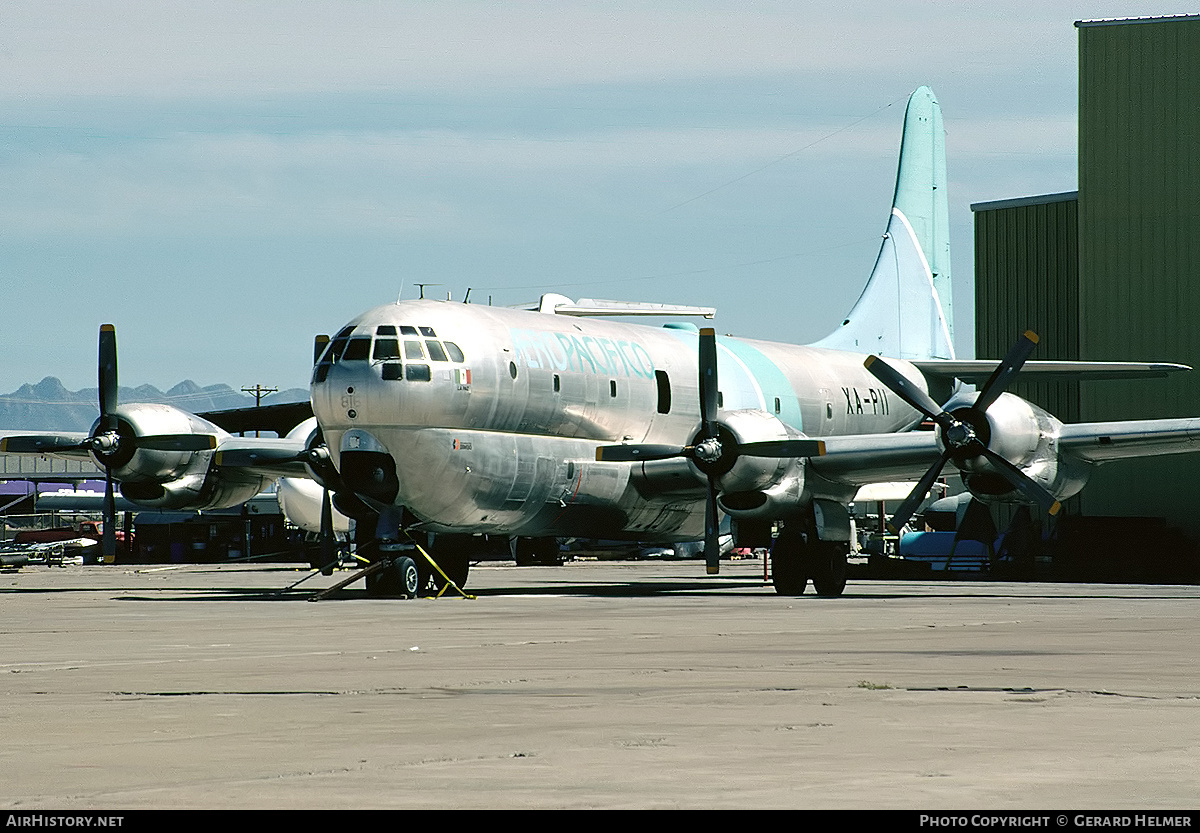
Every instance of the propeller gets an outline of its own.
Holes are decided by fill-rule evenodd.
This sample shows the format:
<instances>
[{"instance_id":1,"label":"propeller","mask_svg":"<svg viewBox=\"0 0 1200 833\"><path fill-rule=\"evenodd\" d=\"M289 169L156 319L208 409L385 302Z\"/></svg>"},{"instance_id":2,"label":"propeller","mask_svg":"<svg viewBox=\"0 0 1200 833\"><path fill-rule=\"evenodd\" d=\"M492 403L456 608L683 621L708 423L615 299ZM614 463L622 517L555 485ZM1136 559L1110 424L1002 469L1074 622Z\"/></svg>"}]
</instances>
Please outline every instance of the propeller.
<instances>
[{"instance_id":1,"label":"propeller","mask_svg":"<svg viewBox=\"0 0 1200 833\"><path fill-rule=\"evenodd\" d=\"M690 445L636 444L602 446L597 449L597 460L604 462L632 462L683 458L691 460L707 477L704 550L707 574L713 575L719 573L719 522L717 498L719 491L718 477L730 469L740 455L773 458L791 458L820 456L825 453L824 442L807 439L789 439L739 443L717 422L718 398L717 341L712 327L699 330L698 371L701 429Z\"/></svg>"},{"instance_id":2,"label":"propeller","mask_svg":"<svg viewBox=\"0 0 1200 833\"><path fill-rule=\"evenodd\" d=\"M986 412L1016 376L1037 345L1039 337L1031 331L1025 331L988 379L972 405L949 412L936 403L928 394L880 357L873 355L867 357L863 365L891 391L935 423L941 431L944 450L939 459L922 477L915 488L897 509L889 523L889 528L894 532L908 522L948 462L961 463L981 455L1015 488L1040 507L1047 515L1056 515L1061 504L1048 490L1028 476L1008 460L988 447L989 429Z\"/></svg>"},{"instance_id":3,"label":"propeller","mask_svg":"<svg viewBox=\"0 0 1200 833\"><path fill-rule=\"evenodd\" d=\"M117 414L119 404L116 337L114 324L104 324L100 327L98 345L98 395L100 415L91 434L81 441L73 437L52 434L13 436L0 441L0 451L24 454L42 454L81 450L90 451L105 471L105 494L103 508L102 552L107 561L116 555L115 529L116 525L115 494L113 468L126 462L139 449L169 452L195 452L215 449L217 437L207 434L162 434L139 436Z\"/></svg>"}]
</instances>

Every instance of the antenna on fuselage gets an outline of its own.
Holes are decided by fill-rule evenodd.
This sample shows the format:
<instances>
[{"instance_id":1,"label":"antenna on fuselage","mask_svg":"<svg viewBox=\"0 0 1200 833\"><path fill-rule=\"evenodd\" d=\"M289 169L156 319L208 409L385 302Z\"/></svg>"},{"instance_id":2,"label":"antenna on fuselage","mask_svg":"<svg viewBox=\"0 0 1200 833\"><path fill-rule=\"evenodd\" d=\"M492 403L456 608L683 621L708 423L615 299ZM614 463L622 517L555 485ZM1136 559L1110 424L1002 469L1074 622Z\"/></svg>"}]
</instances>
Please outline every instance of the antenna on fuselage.
<instances>
[{"instance_id":1,"label":"antenna on fuselage","mask_svg":"<svg viewBox=\"0 0 1200 833\"><path fill-rule=\"evenodd\" d=\"M424 291L425 287L438 286L443 285L439 283L418 283L416 284L419 288L420 292L420 299L424 299Z\"/></svg>"},{"instance_id":2,"label":"antenna on fuselage","mask_svg":"<svg viewBox=\"0 0 1200 833\"><path fill-rule=\"evenodd\" d=\"M469 296L472 289L471 287L468 287L465 294L463 300L464 305L469 302Z\"/></svg>"}]
</instances>

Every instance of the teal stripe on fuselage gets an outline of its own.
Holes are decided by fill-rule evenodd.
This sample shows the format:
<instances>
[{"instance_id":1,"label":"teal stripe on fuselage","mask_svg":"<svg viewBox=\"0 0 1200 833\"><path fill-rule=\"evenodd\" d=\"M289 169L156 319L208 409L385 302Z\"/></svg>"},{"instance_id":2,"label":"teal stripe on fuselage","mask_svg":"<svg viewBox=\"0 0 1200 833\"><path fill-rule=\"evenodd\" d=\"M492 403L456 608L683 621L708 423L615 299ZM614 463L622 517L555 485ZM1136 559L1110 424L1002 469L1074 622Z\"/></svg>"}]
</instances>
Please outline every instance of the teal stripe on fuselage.
<instances>
[{"instance_id":1,"label":"teal stripe on fuselage","mask_svg":"<svg viewBox=\"0 0 1200 833\"><path fill-rule=\"evenodd\" d=\"M717 336L719 386L723 395L725 409L762 409L799 431L803 431L803 421L797 396L787 377L777 365L755 347L733 338ZM689 345L690 349L697 350L698 333L669 328L671 333ZM780 403L779 414L775 413L775 399ZM753 395L749 394L749 388L757 388ZM761 401L757 396L761 391Z\"/></svg>"}]
</instances>

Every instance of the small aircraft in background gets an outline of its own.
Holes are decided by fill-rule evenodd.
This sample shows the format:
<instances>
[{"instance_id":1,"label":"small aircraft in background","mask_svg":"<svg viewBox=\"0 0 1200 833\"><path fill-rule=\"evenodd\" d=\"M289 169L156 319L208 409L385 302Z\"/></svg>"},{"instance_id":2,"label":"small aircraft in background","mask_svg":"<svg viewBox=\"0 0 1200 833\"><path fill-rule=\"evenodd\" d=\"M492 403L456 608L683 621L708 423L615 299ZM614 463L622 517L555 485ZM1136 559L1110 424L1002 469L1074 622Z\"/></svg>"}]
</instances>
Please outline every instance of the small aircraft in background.
<instances>
[{"instance_id":1,"label":"small aircraft in background","mask_svg":"<svg viewBox=\"0 0 1200 833\"><path fill-rule=\"evenodd\" d=\"M1026 501L1050 516L1083 487L1093 466L1124 457L1193 451L1200 440L1200 418L1067 425L1006 389L1020 372L1078 379L1153 377L1189 368L1174 364L1029 361L1038 337L1025 332L1003 360L959 360L953 350L944 138L940 108L930 89L921 87L908 103L895 195L880 253L860 299L834 333L809 346L723 336L685 322L651 326L600 319L637 316L713 315L712 309L543 296L534 309L513 309L421 299L369 309L316 347L310 394L315 423L277 440L233 437L209 422L164 406L115 404L115 340L108 325L100 331L100 419L86 436L46 434L7 437L0 452L89 455L138 504L196 507L226 505L253 494L267 478L301 475L320 484L324 517L337 507L378 543L370 589L414 595L431 572L395 545L419 533L426 536L443 578L465 583L473 539L483 536L514 538L517 554L538 555L566 537L672 542L703 540L708 572L718 571L720 515L730 516L737 547L770 547L774 585L779 594L802 594L810 580L820 595L842 594L852 526L847 506L860 486L877 481L918 481L890 522L903 527L947 465L953 464L976 499Z\"/></svg>"}]
</instances>

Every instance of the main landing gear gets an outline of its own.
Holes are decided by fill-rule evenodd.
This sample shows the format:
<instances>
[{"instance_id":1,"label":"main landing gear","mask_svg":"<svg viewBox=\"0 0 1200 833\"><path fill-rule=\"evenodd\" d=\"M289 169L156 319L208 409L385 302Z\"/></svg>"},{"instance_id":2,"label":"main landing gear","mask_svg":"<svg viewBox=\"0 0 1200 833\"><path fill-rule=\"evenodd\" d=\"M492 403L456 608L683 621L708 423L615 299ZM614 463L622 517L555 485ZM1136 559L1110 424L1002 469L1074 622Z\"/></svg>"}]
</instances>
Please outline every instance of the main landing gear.
<instances>
[{"instance_id":1,"label":"main landing gear","mask_svg":"<svg viewBox=\"0 0 1200 833\"><path fill-rule=\"evenodd\" d=\"M849 543L821 541L801 523L792 523L784 526L772 545L771 552L771 567L773 582L777 593L781 595L803 595L810 578L818 595L829 597L842 595L846 584L846 565L849 552Z\"/></svg>"}]
</instances>

